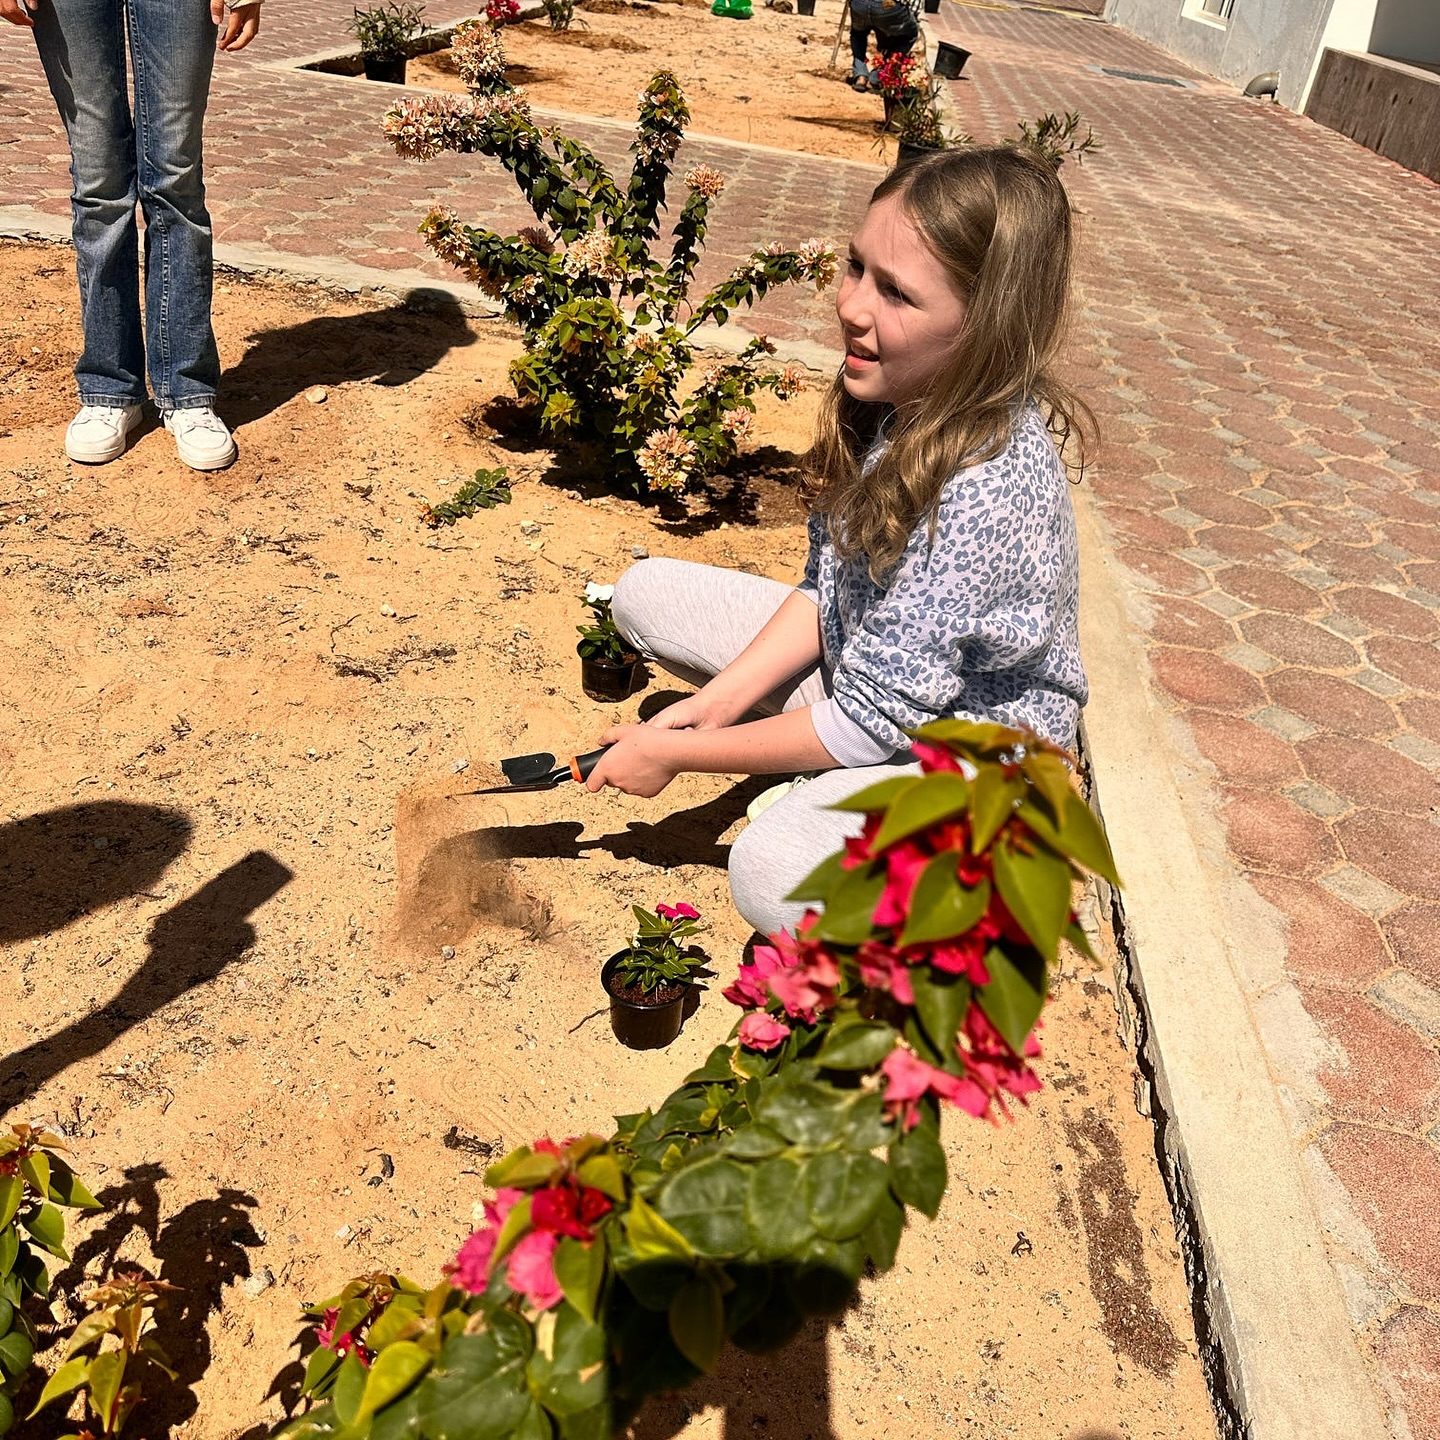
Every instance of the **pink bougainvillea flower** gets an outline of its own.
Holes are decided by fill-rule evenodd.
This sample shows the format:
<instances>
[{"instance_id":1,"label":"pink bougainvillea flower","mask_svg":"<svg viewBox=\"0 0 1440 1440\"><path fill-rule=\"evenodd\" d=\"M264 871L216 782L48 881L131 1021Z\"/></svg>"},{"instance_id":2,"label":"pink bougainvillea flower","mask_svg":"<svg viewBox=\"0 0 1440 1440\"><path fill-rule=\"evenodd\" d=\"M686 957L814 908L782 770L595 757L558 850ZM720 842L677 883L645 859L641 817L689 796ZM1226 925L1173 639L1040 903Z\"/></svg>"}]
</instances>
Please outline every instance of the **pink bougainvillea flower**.
<instances>
[{"instance_id":1,"label":"pink bougainvillea flower","mask_svg":"<svg viewBox=\"0 0 1440 1440\"><path fill-rule=\"evenodd\" d=\"M1026 1037L1023 1059L1013 1051L978 1005L971 1004L962 1027L965 1044L959 1052L970 1076L1005 1112L1004 1095L1009 1094L1024 1102L1026 1097L1042 1088L1039 1078L1024 1060L1040 1056L1041 1051L1037 1036L1033 1032Z\"/></svg>"},{"instance_id":2,"label":"pink bougainvillea flower","mask_svg":"<svg viewBox=\"0 0 1440 1440\"><path fill-rule=\"evenodd\" d=\"M447 1276L456 1287L472 1294L482 1294L489 1284L490 1267L498 1234L496 1229L487 1226L473 1232L462 1244L454 1260L446 1269Z\"/></svg>"},{"instance_id":3,"label":"pink bougainvillea flower","mask_svg":"<svg viewBox=\"0 0 1440 1440\"><path fill-rule=\"evenodd\" d=\"M884 1103L887 1114L893 1119L899 1119L904 1129L908 1131L918 1122L918 1102L929 1093L962 1104L959 1079L919 1059L914 1053L902 1046L897 1046L887 1057L880 1069L885 1081Z\"/></svg>"},{"instance_id":4,"label":"pink bougainvillea flower","mask_svg":"<svg viewBox=\"0 0 1440 1440\"><path fill-rule=\"evenodd\" d=\"M589 1242L593 1237L593 1226L612 1209L612 1202L604 1193L591 1187L570 1183L546 1187L532 1192L531 1222L536 1229Z\"/></svg>"},{"instance_id":5,"label":"pink bougainvillea flower","mask_svg":"<svg viewBox=\"0 0 1440 1440\"><path fill-rule=\"evenodd\" d=\"M1001 927L988 911L970 930L961 935L929 946L925 958L937 969L949 974L962 975L976 985L987 985L991 979L984 958L991 944L1001 937Z\"/></svg>"},{"instance_id":6,"label":"pink bougainvillea flower","mask_svg":"<svg viewBox=\"0 0 1440 1440\"><path fill-rule=\"evenodd\" d=\"M331 1307L325 1311L320 1325L317 1329L316 1336L319 1345L342 1357L353 1353L361 1365L368 1368L370 1361L370 1351L349 1330L336 1337L334 1328L339 1314L338 1307Z\"/></svg>"},{"instance_id":7,"label":"pink bougainvillea flower","mask_svg":"<svg viewBox=\"0 0 1440 1440\"><path fill-rule=\"evenodd\" d=\"M755 945L751 963L741 966L735 981L722 992L727 999L742 1008L761 1008L769 1003L769 995L766 982L771 975L799 962L800 950L794 937L786 930L772 937L774 945Z\"/></svg>"},{"instance_id":8,"label":"pink bougainvillea flower","mask_svg":"<svg viewBox=\"0 0 1440 1440\"><path fill-rule=\"evenodd\" d=\"M769 1052L781 1046L791 1033L790 1028L781 1021L762 1011L754 1010L744 1016L739 1025L739 1041L745 1047L756 1051Z\"/></svg>"},{"instance_id":9,"label":"pink bougainvillea flower","mask_svg":"<svg viewBox=\"0 0 1440 1440\"><path fill-rule=\"evenodd\" d=\"M923 741L915 741L911 747L912 753L919 762L926 773L941 771L955 773L963 773L962 768L956 756L947 748L941 745Z\"/></svg>"},{"instance_id":10,"label":"pink bougainvillea flower","mask_svg":"<svg viewBox=\"0 0 1440 1440\"><path fill-rule=\"evenodd\" d=\"M499 1232L510 1211L524 1196L524 1192L514 1187L505 1187L498 1190L493 1200L484 1202L485 1223L474 1231L462 1245L453 1262L444 1271L455 1285L473 1294L483 1293L488 1284L494 1249Z\"/></svg>"},{"instance_id":11,"label":"pink bougainvillea flower","mask_svg":"<svg viewBox=\"0 0 1440 1440\"><path fill-rule=\"evenodd\" d=\"M802 942L799 962L771 975L768 983L771 996L778 1001L791 1017L801 1019L807 1024L814 1024L819 1012L833 1006L841 977L839 967L834 957L819 941Z\"/></svg>"},{"instance_id":12,"label":"pink bougainvillea flower","mask_svg":"<svg viewBox=\"0 0 1440 1440\"><path fill-rule=\"evenodd\" d=\"M922 872L935 853L912 836L887 849L884 855L887 873L885 886L873 913L874 925L898 928L903 926L908 915L911 896Z\"/></svg>"},{"instance_id":13,"label":"pink bougainvillea flower","mask_svg":"<svg viewBox=\"0 0 1440 1440\"><path fill-rule=\"evenodd\" d=\"M691 905L685 902L678 902L674 905L660 904L656 905L656 914L671 921L679 919L698 920L701 914Z\"/></svg>"},{"instance_id":14,"label":"pink bougainvillea flower","mask_svg":"<svg viewBox=\"0 0 1440 1440\"><path fill-rule=\"evenodd\" d=\"M914 1005L914 992L906 962L893 948L876 941L870 941L861 946L856 955L857 965L862 982L872 988L888 991L900 1004Z\"/></svg>"},{"instance_id":15,"label":"pink bougainvillea flower","mask_svg":"<svg viewBox=\"0 0 1440 1440\"><path fill-rule=\"evenodd\" d=\"M510 1286L539 1310L547 1310L559 1302L563 1293L554 1271L554 1255L560 1237L551 1231L532 1230L520 1240L508 1258L506 1277Z\"/></svg>"}]
</instances>

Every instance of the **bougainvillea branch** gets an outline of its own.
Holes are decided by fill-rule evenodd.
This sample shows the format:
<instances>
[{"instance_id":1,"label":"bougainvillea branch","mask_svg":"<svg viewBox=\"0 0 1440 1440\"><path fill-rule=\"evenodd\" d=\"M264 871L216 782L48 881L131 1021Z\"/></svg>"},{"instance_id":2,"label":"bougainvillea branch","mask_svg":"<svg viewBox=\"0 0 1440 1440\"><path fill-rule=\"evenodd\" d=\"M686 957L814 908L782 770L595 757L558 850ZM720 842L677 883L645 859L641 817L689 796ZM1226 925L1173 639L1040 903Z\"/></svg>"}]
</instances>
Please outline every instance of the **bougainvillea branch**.
<instances>
[{"instance_id":1,"label":"bougainvillea branch","mask_svg":"<svg viewBox=\"0 0 1440 1440\"><path fill-rule=\"evenodd\" d=\"M674 74L658 71L641 94L629 180L618 182L588 147L554 129L537 127L522 92L507 84L501 35L493 25L478 20L456 30L454 51L469 97L416 97L400 102L385 115L383 128L400 155L423 161L445 151L491 155L510 170L553 244L465 225L447 211L432 211L420 228L431 248L501 303L523 332L525 353L510 369L519 397L535 407L542 429L558 439L600 444L616 481L634 488L674 491L733 457L750 430L756 389L766 387L785 400L800 388L797 372L770 372L761 361L770 350L748 347L726 383L703 387L686 398L683 382L697 360L690 336L703 324L724 325L737 308L754 304L777 286L807 281L822 289L834 275L835 255L816 239L792 250L775 243L756 251L737 271L692 305L688 296L705 242L710 206L722 193L725 177L708 164L693 165L683 174L688 195L675 220L668 258L650 254L689 112Z\"/></svg>"},{"instance_id":2,"label":"bougainvillea branch","mask_svg":"<svg viewBox=\"0 0 1440 1440\"><path fill-rule=\"evenodd\" d=\"M1073 886L1089 870L1118 883L1104 832L1074 787L1065 755L1031 735L994 725L947 719L918 732L915 748L923 773L884 780L840 806L863 816L860 834L817 868L792 897L814 905L796 931L757 947L724 994L745 1012L733 1035L655 1109L618 1118L616 1133L519 1147L487 1172L494 1194L442 1281L428 1292L392 1275L365 1276L311 1310L305 1389L311 1408L284 1428L286 1436L417 1437L426 1440L604 1440L618 1433L650 1395L683 1387L714 1367L729 1342L759 1352L785 1343L812 1314L833 1312L849 1301L866 1266L890 1269L910 1210L936 1215L949 1178L939 1130L946 1108L998 1122L1039 1087L1037 1028L1061 942L1089 951L1070 904Z\"/></svg>"}]
</instances>

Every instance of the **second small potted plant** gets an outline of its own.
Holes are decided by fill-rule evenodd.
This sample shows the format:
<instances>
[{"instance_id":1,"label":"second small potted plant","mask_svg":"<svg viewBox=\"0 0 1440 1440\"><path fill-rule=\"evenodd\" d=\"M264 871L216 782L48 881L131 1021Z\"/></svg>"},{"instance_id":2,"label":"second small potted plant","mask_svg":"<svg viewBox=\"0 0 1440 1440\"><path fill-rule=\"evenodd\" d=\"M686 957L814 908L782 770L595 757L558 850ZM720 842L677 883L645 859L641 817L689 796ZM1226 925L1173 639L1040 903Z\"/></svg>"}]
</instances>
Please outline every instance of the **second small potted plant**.
<instances>
[{"instance_id":1,"label":"second small potted plant","mask_svg":"<svg viewBox=\"0 0 1440 1440\"><path fill-rule=\"evenodd\" d=\"M581 684L586 696L599 701L625 700L634 687L639 657L627 644L616 626L611 613L613 586L600 585L587 583L582 599L591 612L592 624L577 626L581 639L576 649L581 659Z\"/></svg>"},{"instance_id":2,"label":"second small potted plant","mask_svg":"<svg viewBox=\"0 0 1440 1440\"><path fill-rule=\"evenodd\" d=\"M422 6L392 1L387 4L364 9L355 8L350 26L360 45L365 76L368 80L404 85L408 48L411 41L425 29Z\"/></svg>"},{"instance_id":3,"label":"second small potted plant","mask_svg":"<svg viewBox=\"0 0 1440 1440\"><path fill-rule=\"evenodd\" d=\"M638 928L630 945L612 956L601 969L601 982L609 998L612 1029L620 1042L633 1049L661 1048L676 1038L684 1018L684 1005L691 988L695 970L707 957L689 941L703 929L697 909L682 901L674 905L658 904L653 912L633 905Z\"/></svg>"}]
</instances>

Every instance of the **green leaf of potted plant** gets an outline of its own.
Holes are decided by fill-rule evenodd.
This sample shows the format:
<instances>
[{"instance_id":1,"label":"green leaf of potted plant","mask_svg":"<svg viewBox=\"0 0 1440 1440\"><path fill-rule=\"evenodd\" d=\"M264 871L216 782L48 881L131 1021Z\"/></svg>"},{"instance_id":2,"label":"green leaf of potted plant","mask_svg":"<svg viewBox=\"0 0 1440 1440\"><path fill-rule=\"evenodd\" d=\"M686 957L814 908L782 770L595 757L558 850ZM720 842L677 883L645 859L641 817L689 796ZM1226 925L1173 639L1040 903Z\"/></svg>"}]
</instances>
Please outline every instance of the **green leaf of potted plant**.
<instances>
[{"instance_id":1,"label":"green leaf of potted plant","mask_svg":"<svg viewBox=\"0 0 1440 1440\"><path fill-rule=\"evenodd\" d=\"M391 0L387 4L370 8L355 8L349 27L360 44L365 78L384 83L404 84L408 44L426 28L423 21L423 6Z\"/></svg>"},{"instance_id":2,"label":"green leaf of potted plant","mask_svg":"<svg viewBox=\"0 0 1440 1440\"><path fill-rule=\"evenodd\" d=\"M639 657L628 645L616 626L611 613L613 587L590 582L581 598L592 613L593 623L576 627L581 637L576 649L581 659L581 683L585 694L598 701L625 700L634 687Z\"/></svg>"},{"instance_id":3,"label":"green leaf of potted plant","mask_svg":"<svg viewBox=\"0 0 1440 1440\"><path fill-rule=\"evenodd\" d=\"M611 1026L620 1042L635 1050L667 1046L678 1034L683 1020L683 1009L696 967L705 959L704 954L688 942L703 929L698 910L684 901L672 905L658 904L652 912L638 906L632 907L638 926L631 944L611 957L602 969L601 981L610 999Z\"/></svg>"}]
</instances>

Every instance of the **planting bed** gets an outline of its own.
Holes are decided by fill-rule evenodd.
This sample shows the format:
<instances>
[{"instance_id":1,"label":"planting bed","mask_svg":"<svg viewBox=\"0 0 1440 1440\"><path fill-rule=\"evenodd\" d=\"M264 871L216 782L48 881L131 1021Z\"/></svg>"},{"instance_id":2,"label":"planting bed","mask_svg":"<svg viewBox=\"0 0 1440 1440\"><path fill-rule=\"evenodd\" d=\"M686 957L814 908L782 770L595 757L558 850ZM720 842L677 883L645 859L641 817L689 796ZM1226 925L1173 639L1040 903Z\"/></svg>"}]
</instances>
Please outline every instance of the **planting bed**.
<instances>
[{"instance_id":1,"label":"planting bed","mask_svg":"<svg viewBox=\"0 0 1440 1440\"><path fill-rule=\"evenodd\" d=\"M636 96L656 69L671 68L679 79L692 112L691 132L790 150L881 164L893 159L893 140L883 156L877 146L882 109L879 95L855 93L845 82L849 64L848 29L834 70L828 65L840 15L838 0L819 0L814 17L778 13L757 1L749 22L717 17L702 3L650 3L640 0L594 0L577 11L572 30L557 33L542 19L504 27L510 82L523 87L537 109L628 119L634 115ZM447 49L411 61L407 83L428 88L464 91Z\"/></svg>"},{"instance_id":2,"label":"planting bed","mask_svg":"<svg viewBox=\"0 0 1440 1440\"><path fill-rule=\"evenodd\" d=\"M166 434L148 427L122 461L94 470L60 459L78 325L68 250L0 245L0 376L0 765L6 797L0 841L0 1111L57 1125L112 1211L91 1224L63 1292L116 1256L180 1284L164 1339L196 1393L136 1427L137 1435L254 1440L280 1411L268 1392L305 1301L382 1264L430 1282L466 1232L488 1156L545 1132L566 1137L659 1098L727 1032L737 1013L712 989L669 1051L625 1052L611 1035L597 969L628 938L631 902L689 899L714 923L708 946L724 982L746 937L726 898L724 850L758 784L688 776L652 802L559 790L500 798L452 797L498 779L486 760L530 750L584 748L667 686L607 707L583 699L573 647L582 587L629 564L633 548L794 577L803 536L792 473L815 397L784 407L764 396L746 505L698 506L689 520L575 488L544 452L497 442L484 419L516 344L505 327L470 324L455 310L424 315L221 277L215 311L241 462L209 478L179 467ZM871 1284L840 1324L764 1361L728 1357L718 1377L646 1415L639 1436L1002 1436L1198 1440L1213 1433L1171 1222L1103 974L1067 978L1045 1026L1044 1091L1013 1126L993 1130L957 1115L946 1124L954 1186L937 1221L907 1234L895 1273ZM433 533L416 513L478 465L510 464L515 502Z\"/></svg>"}]
</instances>

